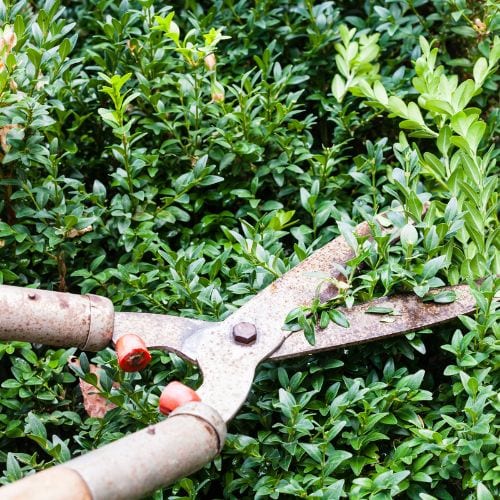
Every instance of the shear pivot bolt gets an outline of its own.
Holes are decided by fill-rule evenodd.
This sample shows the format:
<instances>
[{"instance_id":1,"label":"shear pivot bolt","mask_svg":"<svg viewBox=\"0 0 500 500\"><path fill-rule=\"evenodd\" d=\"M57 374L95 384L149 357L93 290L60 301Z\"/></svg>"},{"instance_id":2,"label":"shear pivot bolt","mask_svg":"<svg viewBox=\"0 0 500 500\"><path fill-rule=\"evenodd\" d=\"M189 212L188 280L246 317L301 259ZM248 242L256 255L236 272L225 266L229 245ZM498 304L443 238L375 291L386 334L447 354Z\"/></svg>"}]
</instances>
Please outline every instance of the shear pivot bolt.
<instances>
[{"instance_id":1,"label":"shear pivot bolt","mask_svg":"<svg viewBox=\"0 0 500 500\"><path fill-rule=\"evenodd\" d=\"M243 322L236 324L233 328L233 332L232 332L234 340L238 343L243 344L250 344L256 341L257 335L257 331L255 325L251 323L247 322Z\"/></svg>"}]
</instances>

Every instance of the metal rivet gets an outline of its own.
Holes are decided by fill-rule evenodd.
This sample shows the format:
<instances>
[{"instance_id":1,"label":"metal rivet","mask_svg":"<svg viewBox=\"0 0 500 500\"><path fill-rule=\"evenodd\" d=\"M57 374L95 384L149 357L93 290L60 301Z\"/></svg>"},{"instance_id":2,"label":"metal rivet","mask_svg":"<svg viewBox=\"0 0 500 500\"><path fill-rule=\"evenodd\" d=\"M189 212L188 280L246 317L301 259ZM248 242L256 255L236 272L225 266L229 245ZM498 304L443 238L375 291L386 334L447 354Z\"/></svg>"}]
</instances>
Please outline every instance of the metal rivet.
<instances>
[{"instance_id":1,"label":"metal rivet","mask_svg":"<svg viewBox=\"0 0 500 500\"><path fill-rule=\"evenodd\" d=\"M238 343L243 344L250 344L256 341L257 335L257 331L255 325L251 323L247 322L242 322L235 325L232 332L234 340Z\"/></svg>"},{"instance_id":2,"label":"metal rivet","mask_svg":"<svg viewBox=\"0 0 500 500\"><path fill-rule=\"evenodd\" d=\"M33 293L28 293L28 298L31 300L35 300L37 296L36 293L35 293L31 292Z\"/></svg>"}]
</instances>

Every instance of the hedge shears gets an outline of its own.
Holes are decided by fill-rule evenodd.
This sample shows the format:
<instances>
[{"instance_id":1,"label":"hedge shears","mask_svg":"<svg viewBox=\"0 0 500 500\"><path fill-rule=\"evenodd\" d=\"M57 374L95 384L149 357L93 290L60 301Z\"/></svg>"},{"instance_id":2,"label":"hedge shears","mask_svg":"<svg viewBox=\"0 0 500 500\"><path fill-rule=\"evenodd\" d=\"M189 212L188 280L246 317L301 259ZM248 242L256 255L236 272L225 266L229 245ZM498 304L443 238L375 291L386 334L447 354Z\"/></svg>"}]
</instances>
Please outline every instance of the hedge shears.
<instances>
[{"instance_id":1,"label":"hedge shears","mask_svg":"<svg viewBox=\"0 0 500 500\"><path fill-rule=\"evenodd\" d=\"M211 322L168 315L128 312L115 312L111 301L103 296L73 294L0 285L0 340L19 340L55 346L76 347L88 351L99 351L112 343L116 346L125 335L135 334L149 347L172 352L199 366L204 379L193 400L176 408L167 419L64 463L24 478L0 489L0 499L124 499L139 498L201 468L219 453L225 441L227 422L233 418L244 403L251 388L257 366L264 360L281 360L409 333L440 324L474 311L475 301L468 285L440 288L455 293L456 299L450 303L425 302L413 294L395 295L340 309L349 322L348 328L331 322L324 329L316 328L316 343L312 346L301 331L290 331L283 328L288 314L298 307L310 305L313 300L330 301L339 294L338 283L343 280L339 268L346 266L356 255L344 237L339 236L276 280L223 321ZM371 225L363 222L354 229L358 237L371 237ZM398 312L386 322L369 312L391 310ZM382 231L389 232L387 220L375 219Z\"/></svg>"}]
</instances>

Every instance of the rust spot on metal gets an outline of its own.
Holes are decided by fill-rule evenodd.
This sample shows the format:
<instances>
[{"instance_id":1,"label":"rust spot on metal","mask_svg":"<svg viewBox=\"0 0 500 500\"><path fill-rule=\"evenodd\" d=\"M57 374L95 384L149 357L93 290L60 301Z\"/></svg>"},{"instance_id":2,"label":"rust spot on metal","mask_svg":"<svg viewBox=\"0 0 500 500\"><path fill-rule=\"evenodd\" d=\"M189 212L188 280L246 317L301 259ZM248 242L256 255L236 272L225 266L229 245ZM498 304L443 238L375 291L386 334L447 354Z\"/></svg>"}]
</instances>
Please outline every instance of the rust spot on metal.
<instances>
[{"instance_id":1,"label":"rust spot on metal","mask_svg":"<svg viewBox=\"0 0 500 500\"><path fill-rule=\"evenodd\" d=\"M255 342L257 338L257 331L255 326L253 323L245 322L240 322L234 326L232 332L234 340L238 343L243 344L250 344Z\"/></svg>"},{"instance_id":2,"label":"rust spot on metal","mask_svg":"<svg viewBox=\"0 0 500 500\"><path fill-rule=\"evenodd\" d=\"M69 304L67 300L64 298L63 297L59 297L59 304L62 310L63 309L67 309L69 308Z\"/></svg>"},{"instance_id":3,"label":"rust spot on metal","mask_svg":"<svg viewBox=\"0 0 500 500\"><path fill-rule=\"evenodd\" d=\"M331 299L337 296L339 292L337 287L330 283L319 293L319 298L322 303L326 302Z\"/></svg>"},{"instance_id":4,"label":"rust spot on metal","mask_svg":"<svg viewBox=\"0 0 500 500\"><path fill-rule=\"evenodd\" d=\"M210 436L214 436L218 437L216 432L213 426L208 423L204 420L200 419L201 422L203 427L207 432Z\"/></svg>"}]
</instances>

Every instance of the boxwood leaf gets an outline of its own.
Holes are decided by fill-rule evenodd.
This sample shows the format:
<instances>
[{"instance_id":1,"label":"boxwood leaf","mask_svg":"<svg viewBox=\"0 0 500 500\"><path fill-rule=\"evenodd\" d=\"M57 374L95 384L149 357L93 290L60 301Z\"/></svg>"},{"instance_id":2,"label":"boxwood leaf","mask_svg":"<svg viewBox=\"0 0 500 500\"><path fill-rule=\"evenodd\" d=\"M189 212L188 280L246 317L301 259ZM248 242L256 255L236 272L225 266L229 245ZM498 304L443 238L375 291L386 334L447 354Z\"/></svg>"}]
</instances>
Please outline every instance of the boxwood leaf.
<instances>
[{"instance_id":1,"label":"boxwood leaf","mask_svg":"<svg viewBox=\"0 0 500 500\"><path fill-rule=\"evenodd\" d=\"M346 316L341 312L337 310L330 310L329 313L331 320L335 322L336 324L345 328L349 328L350 324Z\"/></svg>"}]
</instances>

